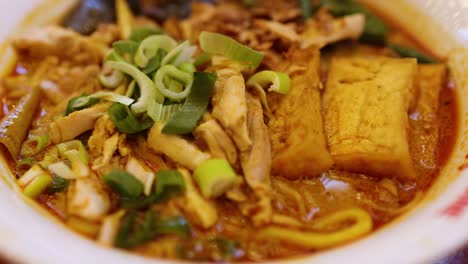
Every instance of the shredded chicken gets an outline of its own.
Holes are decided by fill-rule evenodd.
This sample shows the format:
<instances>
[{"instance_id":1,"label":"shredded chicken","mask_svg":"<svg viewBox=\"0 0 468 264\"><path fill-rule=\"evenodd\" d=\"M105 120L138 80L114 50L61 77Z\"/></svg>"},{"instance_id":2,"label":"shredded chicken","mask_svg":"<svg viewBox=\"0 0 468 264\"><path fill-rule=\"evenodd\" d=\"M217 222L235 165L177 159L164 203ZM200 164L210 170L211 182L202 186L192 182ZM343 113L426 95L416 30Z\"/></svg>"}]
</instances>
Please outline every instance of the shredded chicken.
<instances>
[{"instance_id":1,"label":"shredded chicken","mask_svg":"<svg viewBox=\"0 0 468 264\"><path fill-rule=\"evenodd\" d=\"M225 159L228 160L231 165L235 166L237 162L238 157L236 147L231 139L221 127L216 120L212 119L208 119L207 121L199 125L193 132L194 135L197 140L204 142L207 146L213 158Z\"/></svg>"},{"instance_id":2,"label":"shredded chicken","mask_svg":"<svg viewBox=\"0 0 468 264\"><path fill-rule=\"evenodd\" d=\"M175 135L171 135L162 133L162 131L164 124L160 123L156 123L151 129L148 136L148 146L153 150L159 153L162 153L178 163L191 170L195 170L202 162L207 160L211 158L210 154L201 151L197 146L190 142L180 137Z\"/></svg>"},{"instance_id":3,"label":"shredded chicken","mask_svg":"<svg viewBox=\"0 0 468 264\"><path fill-rule=\"evenodd\" d=\"M258 206L253 217L253 223L258 226L270 222L272 213L271 202L271 198L272 192L270 175L272 155L268 129L264 122L262 106L259 99L255 98L248 94L247 101L249 111L248 114L248 123L250 135L253 143L250 149L241 153L241 162L245 178L247 183L254 192L259 201L257 205Z\"/></svg>"},{"instance_id":4,"label":"shredded chicken","mask_svg":"<svg viewBox=\"0 0 468 264\"><path fill-rule=\"evenodd\" d=\"M219 121L229 135L233 140L240 151L248 150L252 143L249 137L247 125L247 107L245 93L245 81L236 64L225 60L220 60L218 61L214 61L217 75L218 77L216 82L212 99L212 104L213 108L212 113L213 117Z\"/></svg>"},{"instance_id":5,"label":"shredded chicken","mask_svg":"<svg viewBox=\"0 0 468 264\"><path fill-rule=\"evenodd\" d=\"M14 47L19 51L28 55L34 58L43 58L49 56L55 56L66 60L70 60L79 63L87 63L96 64L102 61L108 48L106 44L80 35L70 30L55 26L51 26L39 29L36 28L16 38L13 42Z\"/></svg>"},{"instance_id":6,"label":"shredded chicken","mask_svg":"<svg viewBox=\"0 0 468 264\"><path fill-rule=\"evenodd\" d=\"M185 199L181 200L184 202L180 206L195 223L204 228L208 228L213 226L217 222L218 218L218 214L215 206L213 202L209 200L202 197L202 196L195 186L191 176L189 172L185 169L180 168L179 170L183 176L185 183L186 188L185 193Z\"/></svg>"},{"instance_id":7,"label":"shredded chicken","mask_svg":"<svg viewBox=\"0 0 468 264\"><path fill-rule=\"evenodd\" d=\"M261 28L262 28L276 35L280 38L288 42L298 42L300 39L300 37L293 26L284 24L279 22L264 20L256 20L254 24Z\"/></svg>"},{"instance_id":8,"label":"shredded chicken","mask_svg":"<svg viewBox=\"0 0 468 264\"><path fill-rule=\"evenodd\" d=\"M107 111L108 104L100 104L93 107L74 112L65 117L62 117L50 124L50 138L51 142L55 144L71 140L83 133L93 128L96 120Z\"/></svg>"},{"instance_id":9,"label":"shredded chicken","mask_svg":"<svg viewBox=\"0 0 468 264\"><path fill-rule=\"evenodd\" d=\"M329 15L322 15L326 18L315 20L309 20L306 25L305 31L301 34L301 47L306 48L311 46L315 46L320 48L332 43L342 40L349 39L358 39L361 35L364 29L365 23L365 16L362 14L355 14L339 18L334 18Z\"/></svg>"},{"instance_id":10,"label":"shredded chicken","mask_svg":"<svg viewBox=\"0 0 468 264\"><path fill-rule=\"evenodd\" d=\"M80 178L72 182L68 190L68 210L70 214L82 217L82 218L93 221L97 221L106 215L110 208L110 200L109 195L105 192L99 179L97 179L95 175L91 175L90 177Z\"/></svg>"}]
</instances>

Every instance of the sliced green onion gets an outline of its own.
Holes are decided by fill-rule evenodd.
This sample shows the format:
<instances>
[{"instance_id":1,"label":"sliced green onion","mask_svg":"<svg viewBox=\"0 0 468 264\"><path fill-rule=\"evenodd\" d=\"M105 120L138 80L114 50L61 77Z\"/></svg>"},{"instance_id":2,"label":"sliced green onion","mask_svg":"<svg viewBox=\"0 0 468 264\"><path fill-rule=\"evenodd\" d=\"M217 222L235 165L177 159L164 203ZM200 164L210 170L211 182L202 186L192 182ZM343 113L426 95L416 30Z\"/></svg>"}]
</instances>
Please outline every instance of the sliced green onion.
<instances>
[{"instance_id":1,"label":"sliced green onion","mask_svg":"<svg viewBox=\"0 0 468 264\"><path fill-rule=\"evenodd\" d=\"M73 98L69 101L68 105L65 112L65 116L69 115L70 113L84 109L92 106L98 103L99 101L100 100L96 98L90 97L86 94L82 94L81 96Z\"/></svg>"},{"instance_id":2,"label":"sliced green onion","mask_svg":"<svg viewBox=\"0 0 468 264\"><path fill-rule=\"evenodd\" d=\"M107 88L113 89L117 88L120 84L122 84L125 79L125 75L121 72L116 70L112 70L110 75L105 75L107 74L101 73L99 74L98 79L101 84L102 85Z\"/></svg>"},{"instance_id":3,"label":"sliced green onion","mask_svg":"<svg viewBox=\"0 0 468 264\"><path fill-rule=\"evenodd\" d=\"M71 149L73 150L69 150L64 153L66 157L70 162L72 170L74 174L77 178L85 177L89 175L89 168L87 163L83 162L82 157L81 159L80 154L77 150Z\"/></svg>"},{"instance_id":4,"label":"sliced green onion","mask_svg":"<svg viewBox=\"0 0 468 264\"><path fill-rule=\"evenodd\" d=\"M103 177L104 181L109 187L120 195L127 198L135 198L139 196L143 193L144 189L144 185L134 176L129 173L115 169Z\"/></svg>"},{"instance_id":5,"label":"sliced green onion","mask_svg":"<svg viewBox=\"0 0 468 264\"><path fill-rule=\"evenodd\" d=\"M182 63L178 68L183 71L189 73L194 73L196 70L196 68L194 64L189 62L184 62L186 63Z\"/></svg>"},{"instance_id":6,"label":"sliced green onion","mask_svg":"<svg viewBox=\"0 0 468 264\"><path fill-rule=\"evenodd\" d=\"M155 99L157 102L162 103L164 102L164 98L157 90L155 85L151 79L146 75L134 66L127 63L111 61L105 63L110 67L114 69L119 70L131 76L135 79L139 86L140 90L140 97L137 102L132 105L132 110L136 113L144 113L147 109L148 99L151 98Z\"/></svg>"},{"instance_id":7,"label":"sliced green onion","mask_svg":"<svg viewBox=\"0 0 468 264\"><path fill-rule=\"evenodd\" d=\"M177 66L185 62L191 62L192 57L196 50L196 47L194 47L190 46L190 42L188 41L184 41L184 42L180 44L169 52L164 58L161 63L161 65L166 65L171 64Z\"/></svg>"},{"instance_id":8,"label":"sliced green onion","mask_svg":"<svg viewBox=\"0 0 468 264\"><path fill-rule=\"evenodd\" d=\"M28 171L23 174L21 178L19 178L17 183L22 187L26 186L36 178L41 175L46 174L46 173L40 166L36 165L33 165Z\"/></svg>"},{"instance_id":9,"label":"sliced green onion","mask_svg":"<svg viewBox=\"0 0 468 264\"><path fill-rule=\"evenodd\" d=\"M207 32L204 31L200 34L199 39L201 49L205 52L216 55L220 55L231 59L240 62L245 63L253 68L257 68L260 64L264 58L264 54L241 44L233 39L219 33Z\"/></svg>"},{"instance_id":10,"label":"sliced green onion","mask_svg":"<svg viewBox=\"0 0 468 264\"><path fill-rule=\"evenodd\" d=\"M180 101L186 98L190 92L193 82L193 75L185 72L178 69L172 65L165 65L158 70L155 75L154 80L156 84L156 87L161 94L170 99L176 101ZM167 76L181 82L185 85L185 89L181 92L178 93L170 90L164 83L164 78Z\"/></svg>"},{"instance_id":11,"label":"sliced green onion","mask_svg":"<svg viewBox=\"0 0 468 264\"><path fill-rule=\"evenodd\" d=\"M128 212L123 218L114 243L116 247L123 248L133 248L148 241L152 239L156 236L155 219L154 214L150 209L145 213L144 218L142 222L137 221L137 213L132 211Z\"/></svg>"},{"instance_id":12,"label":"sliced green onion","mask_svg":"<svg viewBox=\"0 0 468 264\"><path fill-rule=\"evenodd\" d=\"M121 56L115 51L111 49L106 56L105 61L114 61L128 63L126 59L125 59Z\"/></svg>"},{"instance_id":13,"label":"sliced green onion","mask_svg":"<svg viewBox=\"0 0 468 264\"><path fill-rule=\"evenodd\" d=\"M37 162L35 158L30 157L26 157L24 158L23 158L16 163L16 168L20 170L28 170Z\"/></svg>"},{"instance_id":14,"label":"sliced green onion","mask_svg":"<svg viewBox=\"0 0 468 264\"><path fill-rule=\"evenodd\" d=\"M184 84L176 80L171 78L167 75L165 77L164 75L163 81L164 85L171 91L176 93L180 93L184 91Z\"/></svg>"},{"instance_id":15,"label":"sliced green onion","mask_svg":"<svg viewBox=\"0 0 468 264\"><path fill-rule=\"evenodd\" d=\"M227 160L221 159L212 159L204 162L195 170L193 176L199 187L201 192L205 198L215 198L223 194L234 186L238 182L238 178L235 172Z\"/></svg>"},{"instance_id":16,"label":"sliced green onion","mask_svg":"<svg viewBox=\"0 0 468 264\"><path fill-rule=\"evenodd\" d=\"M108 112L109 115L114 124L120 132L127 134L131 134L138 133L147 129L151 127L154 123L151 118L146 118L141 121L137 119L127 106L119 103L115 103L109 107Z\"/></svg>"},{"instance_id":17,"label":"sliced green onion","mask_svg":"<svg viewBox=\"0 0 468 264\"><path fill-rule=\"evenodd\" d=\"M148 116L152 118L154 122L166 121L170 120L174 115L176 113L181 110L182 104L176 104L166 105L160 104L153 100L148 101L148 113L147 111Z\"/></svg>"},{"instance_id":18,"label":"sliced green onion","mask_svg":"<svg viewBox=\"0 0 468 264\"><path fill-rule=\"evenodd\" d=\"M52 181L48 189L48 193L51 194L58 193L66 191L69 185L70 181L71 180L67 179L57 176L55 176Z\"/></svg>"},{"instance_id":19,"label":"sliced green onion","mask_svg":"<svg viewBox=\"0 0 468 264\"><path fill-rule=\"evenodd\" d=\"M187 134L193 131L201 117L206 111L217 78L215 73L199 72L194 72L194 79L192 89L180 111L175 114L164 127L162 131L167 134Z\"/></svg>"},{"instance_id":20,"label":"sliced green onion","mask_svg":"<svg viewBox=\"0 0 468 264\"><path fill-rule=\"evenodd\" d=\"M74 173L72 169L68 166L67 166L65 162L55 162L57 163L50 164L48 167L49 171L55 175L69 180L76 179L77 177Z\"/></svg>"},{"instance_id":21,"label":"sliced green onion","mask_svg":"<svg viewBox=\"0 0 468 264\"><path fill-rule=\"evenodd\" d=\"M140 67L140 68L144 68L148 63L150 59L156 55L158 50L162 49L168 52L172 51L173 49L177 47L177 42L169 36L165 35L155 35L146 38L142 41L137 50L134 58L136 65Z\"/></svg>"},{"instance_id":22,"label":"sliced green onion","mask_svg":"<svg viewBox=\"0 0 468 264\"><path fill-rule=\"evenodd\" d=\"M311 13L312 9L311 2L310 0L299 0L302 13L302 16L305 21L311 17Z\"/></svg>"},{"instance_id":23,"label":"sliced green onion","mask_svg":"<svg viewBox=\"0 0 468 264\"><path fill-rule=\"evenodd\" d=\"M138 42L137 42L130 40L119 40L121 41L116 41L112 43L112 47L119 55L123 55L128 54L132 56L134 56L137 50L139 45Z\"/></svg>"},{"instance_id":24,"label":"sliced green onion","mask_svg":"<svg viewBox=\"0 0 468 264\"><path fill-rule=\"evenodd\" d=\"M185 218L181 216L175 216L170 218L164 219L162 219L157 222L155 230L158 235L165 234L176 234L180 235L184 237L189 237L191 232L191 230L190 226Z\"/></svg>"},{"instance_id":25,"label":"sliced green onion","mask_svg":"<svg viewBox=\"0 0 468 264\"><path fill-rule=\"evenodd\" d=\"M131 98L114 92L100 91L90 95L90 97L95 98L102 99L108 101L115 102L123 104L127 106L131 105L135 100Z\"/></svg>"},{"instance_id":26,"label":"sliced green onion","mask_svg":"<svg viewBox=\"0 0 468 264\"><path fill-rule=\"evenodd\" d=\"M50 175L46 174L41 174L32 181L24 190L24 194L29 197L31 198L35 198L40 194L49 186L52 181L52 177Z\"/></svg>"},{"instance_id":27,"label":"sliced green onion","mask_svg":"<svg viewBox=\"0 0 468 264\"><path fill-rule=\"evenodd\" d=\"M287 94L290 89L291 81L288 75L284 73L265 70L257 73L251 77L249 79L246 84L249 86L253 86L258 85L265 88L269 85L268 91L272 91L283 94Z\"/></svg>"},{"instance_id":28,"label":"sliced green onion","mask_svg":"<svg viewBox=\"0 0 468 264\"><path fill-rule=\"evenodd\" d=\"M128 38L129 40L134 41L138 43L142 41L148 37L153 35L157 35L165 33L159 28L151 27L140 27L138 28L134 28L130 34Z\"/></svg>"},{"instance_id":29,"label":"sliced green onion","mask_svg":"<svg viewBox=\"0 0 468 264\"><path fill-rule=\"evenodd\" d=\"M78 156L80 160L84 163L88 164L88 152L87 152L85 147L81 141L77 140L72 140L70 141L61 143L57 145L56 146L59 154L64 158L66 158L66 152L70 151L71 150L75 150L78 152Z\"/></svg>"},{"instance_id":30,"label":"sliced green onion","mask_svg":"<svg viewBox=\"0 0 468 264\"><path fill-rule=\"evenodd\" d=\"M135 93L137 84L135 80L132 80L129 84L127 88L127 90L125 96L132 98L133 98L133 97Z\"/></svg>"},{"instance_id":31,"label":"sliced green onion","mask_svg":"<svg viewBox=\"0 0 468 264\"><path fill-rule=\"evenodd\" d=\"M161 66L161 63L164 57L166 56L168 52L163 49L158 49L158 50L155 56L151 58L145 68L142 69L142 70L145 74L150 75L154 74Z\"/></svg>"},{"instance_id":32,"label":"sliced green onion","mask_svg":"<svg viewBox=\"0 0 468 264\"><path fill-rule=\"evenodd\" d=\"M27 141L24 142L21 151L21 155L24 156L33 156L37 154L46 148L49 144L49 138L46 134L41 136L34 136L30 137Z\"/></svg>"},{"instance_id":33,"label":"sliced green onion","mask_svg":"<svg viewBox=\"0 0 468 264\"><path fill-rule=\"evenodd\" d=\"M401 57L416 58L418 62L418 63L425 64L437 63L437 60L420 51L416 49L396 44L390 44L389 47L390 48Z\"/></svg>"},{"instance_id":34,"label":"sliced green onion","mask_svg":"<svg viewBox=\"0 0 468 264\"><path fill-rule=\"evenodd\" d=\"M58 150L55 146L51 148L45 153L45 154L43 159L38 163L43 169L48 169L49 165L55 163L59 161L59 155Z\"/></svg>"},{"instance_id":35,"label":"sliced green onion","mask_svg":"<svg viewBox=\"0 0 468 264\"><path fill-rule=\"evenodd\" d=\"M185 182L182 175L179 171L175 170L162 170L158 172L156 177L155 194L158 201L167 200L175 197L179 195L185 191Z\"/></svg>"},{"instance_id":36,"label":"sliced green onion","mask_svg":"<svg viewBox=\"0 0 468 264\"><path fill-rule=\"evenodd\" d=\"M211 59L211 55L205 52L204 52L198 56L195 60L194 65L198 67L199 66L201 66L205 64Z\"/></svg>"}]
</instances>

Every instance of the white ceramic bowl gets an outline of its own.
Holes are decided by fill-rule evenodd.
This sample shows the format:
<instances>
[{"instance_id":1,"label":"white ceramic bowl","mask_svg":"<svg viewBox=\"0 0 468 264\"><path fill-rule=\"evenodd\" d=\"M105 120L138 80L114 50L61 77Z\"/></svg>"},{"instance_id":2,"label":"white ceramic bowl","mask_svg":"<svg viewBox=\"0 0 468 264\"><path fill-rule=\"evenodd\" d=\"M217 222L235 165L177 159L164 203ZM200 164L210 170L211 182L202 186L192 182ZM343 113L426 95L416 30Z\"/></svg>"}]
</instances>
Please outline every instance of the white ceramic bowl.
<instances>
[{"instance_id":1,"label":"white ceramic bowl","mask_svg":"<svg viewBox=\"0 0 468 264\"><path fill-rule=\"evenodd\" d=\"M420 205L413 211L401 217L392 223L368 237L342 247L326 251L303 258L287 260L282 262L304 263L308 262L323 263L428 263L450 253L468 241L468 171L461 172L458 168L466 162L468 150L468 101L463 100L468 97L468 51L463 47L468 47L468 0L361 0L376 9L384 10L388 17L396 23L401 24L420 41L424 42L433 53L447 60L456 85L460 110L458 134L455 150L449 162ZM18 262L31 263L115 263L156 263L160 261L141 257L120 251L104 248L75 234L50 217L33 203L22 196L13 183L11 174L4 162L0 161L0 174L4 180L0 182L0 253ZM19 31L27 27L47 23L49 17L54 17L63 5L69 5L76 0L46 0L52 3L35 15L29 17L27 23L19 24L23 17L39 3L44 0L0 0L0 39L6 40L8 35ZM0 50L2 57L7 51L4 45ZM0 55L0 69L6 66Z\"/></svg>"}]
</instances>

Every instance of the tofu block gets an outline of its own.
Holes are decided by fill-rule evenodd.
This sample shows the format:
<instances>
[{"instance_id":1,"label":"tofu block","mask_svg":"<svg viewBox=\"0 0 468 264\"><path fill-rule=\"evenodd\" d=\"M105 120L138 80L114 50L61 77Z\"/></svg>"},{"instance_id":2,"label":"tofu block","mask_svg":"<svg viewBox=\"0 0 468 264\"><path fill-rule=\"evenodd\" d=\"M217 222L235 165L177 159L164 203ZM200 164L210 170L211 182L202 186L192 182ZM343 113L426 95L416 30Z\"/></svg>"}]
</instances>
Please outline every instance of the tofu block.
<instances>
[{"instance_id":1,"label":"tofu block","mask_svg":"<svg viewBox=\"0 0 468 264\"><path fill-rule=\"evenodd\" d=\"M348 58L336 58L332 60L326 89L323 100L325 129L331 154L337 167L345 170L379 176L395 176L404 180L416 178L409 150L408 137L408 113L411 94L410 92L415 84L417 71L417 63L415 59L400 59L380 57L350 57Z\"/></svg>"},{"instance_id":2,"label":"tofu block","mask_svg":"<svg viewBox=\"0 0 468 264\"><path fill-rule=\"evenodd\" d=\"M272 113L268 125L273 154L272 167L272 175L279 175L291 179L316 176L332 167L333 162L327 147L324 131L321 110L319 67L320 57L319 49L313 48L289 50L287 61L282 71L289 73L292 81L290 93L283 95L268 93L268 100Z\"/></svg>"},{"instance_id":3,"label":"tofu block","mask_svg":"<svg viewBox=\"0 0 468 264\"><path fill-rule=\"evenodd\" d=\"M417 102L415 111L418 115L417 119L423 120L429 122L435 121L439 107L439 102L441 89L445 85L446 79L447 70L445 65L441 64L428 64L424 65L418 65L419 71L417 77L417 85L419 92L419 96Z\"/></svg>"},{"instance_id":4,"label":"tofu block","mask_svg":"<svg viewBox=\"0 0 468 264\"><path fill-rule=\"evenodd\" d=\"M437 169L438 161L439 124L438 119L438 115L440 103L440 93L446 82L447 72L446 66L442 64L433 64L429 65L420 65L417 80L417 84L419 91L419 97L416 103L416 109L410 116L410 150L417 170L423 172L433 172ZM426 179L419 179L422 181L424 180L429 181L431 177L426 177Z\"/></svg>"}]
</instances>

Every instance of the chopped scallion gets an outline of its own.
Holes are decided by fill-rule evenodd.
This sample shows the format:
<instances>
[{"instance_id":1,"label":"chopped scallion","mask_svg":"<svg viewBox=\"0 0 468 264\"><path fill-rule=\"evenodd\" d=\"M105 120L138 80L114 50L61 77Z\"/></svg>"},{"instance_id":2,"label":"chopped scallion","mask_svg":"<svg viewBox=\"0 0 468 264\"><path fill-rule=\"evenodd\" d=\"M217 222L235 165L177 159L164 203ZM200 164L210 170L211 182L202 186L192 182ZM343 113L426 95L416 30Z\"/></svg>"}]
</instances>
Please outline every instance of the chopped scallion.
<instances>
[{"instance_id":1,"label":"chopped scallion","mask_svg":"<svg viewBox=\"0 0 468 264\"><path fill-rule=\"evenodd\" d=\"M154 74L161 66L162 59L167 55L167 51L166 51L163 49L158 49L155 56L151 58L145 68L142 69L142 70L145 74L150 75Z\"/></svg>"},{"instance_id":2,"label":"chopped scallion","mask_svg":"<svg viewBox=\"0 0 468 264\"><path fill-rule=\"evenodd\" d=\"M24 156L33 156L37 154L46 148L49 144L49 137L46 135L43 135L39 136L33 136L24 142L21 151L21 155Z\"/></svg>"},{"instance_id":3,"label":"chopped scallion","mask_svg":"<svg viewBox=\"0 0 468 264\"><path fill-rule=\"evenodd\" d=\"M82 142L78 140L72 140L70 141L61 143L57 145L56 146L59 154L64 158L66 158L66 152L71 150L75 150L78 151L79 156L80 160L84 163L88 163L88 153Z\"/></svg>"},{"instance_id":4,"label":"chopped scallion","mask_svg":"<svg viewBox=\"0 0 468 264\"><path fill-rule=\"evenodd\" d=\"M118 54L122 56L126 54L128 54L133 57L137 50L139 45L137 42L130 40L119 40L121 41L116 41L112 43L112 47Z\"/></svg>"},{"instance_id":5,"label":"chopped scallion","mask_svg":"<svg viewBox=\"0 0 468 264\"><path fill-rule=\"evenodd\" d=\"M221 159L212 159L204 162L194 171L193 178L197 183L203 196L207 198L215 198L223 194L234 186L238 182L238 178L235 172L227 160Z\"/></svg>"},{"instance_id":6,"label":"chopped scallion","mask_svg":"<svg viewBox=\"0 0 468 264\"><path fill-rule=\"evenodd\" d=\"M73 98L69 101L68 105L65 112L65 116L66 116L75 111L78 111L92 106L98 103L100 99L96 98L90 97L86 94L82 94L81 96Z\"/></svg>"},{"instance_id":7,"label":"chopped scallion","mask_svg":"<svg viewBox=\"0 0 468 264\"><path fill-rule=\"evenodd\" d=\"M168 200L179 195L185 191L185 183L183 177L179 171L173 170L162 170L157 173L156 179L155 194L158 201L164 200Z\"/></svg>"},{"instance_id":8,"label":"chopped scallion","mask_svg":"<svg viewBox=\"0 0 468 264\"><path fill-rule=\"evenodd\" d=\"M288 75L284 73L265 70L257 73L251 77L249 79L246 84L249 86L253 86L258 85L264 88L269 86L268 90L283 94L287 94L290 89L291 81Z\"/></svg>"},{"instance_id":9,"label":"chopped scallion","mask_svg":"<svg viewBox=\"0 0 468 264\"><path fill-rule=\"evenodd\" d=\"M24 158L23 158L16 163L16 168L20 170L28 170L37 162L35 158L30 157L26 157Z\"/></svg>"},{"instance_id":10,"label":"chopped scallion","mask_svg":"<svg viewBox=\"0 0 468 264\"><path fill-rule=\"evenodd\" d=\"M100 91L90 95L90 97L95 98L102 99L108 101L120 103L127 106L131 105L135 100L131 98L114 92Z\"/></svg>"},{"instance_id":11,"label":"chopped scallion","mask_svg":"<svg viewBox=\"0 0 468 264\"><path fill-rule=\"evenodd\" d=\"M192 88L185 102L180 111L175 114L163 128L163 133L172 134L186 134L192 132L200 119L207 109L209 102L216 80L216 74L204 72L195 72Z\"/></svg>"},{"instance_id":12,"label":"chopped scallion","mask_svg":"<svg viewBox=\"0 0 468 264\"><path fill-rule=\"evenodd\" d=\"M186 63L182 63L178 68L183 71L189 73L193 74L196 70L195 66L194 64L189 62L184 62Z\"/></svg>"},{"instance_id":13,"label":"chopped scallion","mask_svg":"<svg viewBox=\"0 0 468 264\"><path fill-rule=\"evenodd\" d=\"M130 40L139 43L148 37L153 35L157 35L165 33L159 28L151 27L137 27L139 28L134 28L131 32L128 38Z\"/></svg>"},{"instance_id":14,"label":"chopped scallion","mask_svg":"<svg viewBox=\"0 0 468 264\"><path fill-rule=\"evenodd\" d=\"M115 103L109 107L108 112L109 115L114 124L120 132L128 134L132 134L141 132L151 127L154 123L151 118L145 118L141 121L137 119L135 115L132 113L128 107L119 103Z\"/></svg>"},{"instance_id":15,"label":"chopped scallion","mask_svg":"<svg viewBox=\"0 0 468 264\"><path fill-rule=\"evenodd\" d=\"M130 198L134 198L138 197L142 194L144 189L144 185L134 176L126 172L115 169L103 177L104 182L113 190L123 197Z\"/></svg>"},{"instance_id":16,"label":"chopped scallion","mask_svg":"<svg viewBox=\"0 0 468 264\"><path fill-rule=\"evenodd\" d=\"M48 189L48 193L52 194L56 193L63 192L68 188L70 181L71 180L67 179L57 176L55 176L52 181Z\"/></svg>"},{"instance_id":17,"label":"chopped scallion","mask_svg":"<svg viewBox=\"0 0 468 264\"><path fill-rule=\"evenodd\" d=\"M29 197L31 198L35 198L40 194L49 186L52 181L52 177L50 175L46 174L42 174L38 176L24 189L24 194Z\"/></svg>"},{"instance_id":18,"label":"chopped scallion","mask_svg":"<svg viewBox=\"0 0 468 264\"><path fill-rule=\"evenodd\" d=\"M134 66L127 63L111 61L107 61L107 65L112 68L123 72L132 76L134 80L138 83L140 90L140 97L137 102L132 105L132 110L136 113L144 113L147 109L148 99L151 98L155 99L157 102L162 103L164 102L164 97L157 91L156 86L153 82L149 77Z\"/></svg>"},{"instance_id":19,"label":"chopped scallion","mask_svg":"<svg viewBox=\"0 0 468 264\"><path fill-rule=\"evenodd\" d=\"M148 37L142 41L137 50L134 58L136 65L142 68L146 67L151 58L152 58L156 55L158 50L162 49L168 52L170 52L177 47L177 42L172 38L166 35L154 35Z\"/></svg>"},{"instance_id":20,"label":"chopped scallion","mask_svg":"<svg viewBox=\"0 0 468 264\"><path fill-rule=\"evenodd\" d=\"M77 177L69 166L67 166L65 162L55 162L57 163L50 164L48 167L49 171L54 174L60 177L71 180L74 179L78 178Z\"/></svg>"},{"instance_id":21,"label":"chopped scallion","mask_svg":"<svg viewBox=\"0 0 468 264\"><path fill-rule=\"evenodd\" d=\"M22 187L24 187L34 180L37 177L46 173L41 167L37 165L33 165L32 167L19 178L17 183Z\"/></svg>"},{"instance_id":22,"label":"chopped scallion","mask_svg":"<svg viewBox=\"0 0 468 264\"><path fill-rule=\"evenodd\" d=\"M400 56L403 57L416 58L418 62L418 63L425 64L437 63L437 61L433 58L422 52L416 49L396 44L390 44L389 47L391 49Z\"/></svg>"},{"instance_id":23,"label":"chopped scallion","mask_svg":"<svg viewBox=\"0 0 468 264\"><path fill-rule=\"evenodd\" d=\"M219 55L224 56L233 60L241 62L246 64L253 68L257 68L260 64L264 58L264 54L241 44L233 39L226 36L218 33L208 32L202 32L199 37L200 46L203 51L210 54Z\"/></svg>"},{"instance_id":24,"label":"chopped scallion","mask_svg":"<svg viewBox=\"0 0 468 264\"><path fill-rule=\"evenodd\" d=\"M172 65L165 65L158 70L155 75L154 80L156 84L156 88L158 89L159 93L172 100L176 101L180 101L186 98L190 92L193 82L193 74L185 72L178 69ZM184 84L184 88L182 92L175 92L171 90L164 84L164 79L166 77L174 79Z\"/></svg>"},{"instance_id":25,"label":"chopped scallion","mask_svg":"<svg viewBox=\"0 0 468 264\"><path fill-rule=\"evenodd\" d=\"M185 41L170 51L164 58L161 63L161 65L166 65L171 64L175 66L178 66L183 63L188 62L193 62L192 58L194 54L196 51L196 47L190 45L189 41Z\"/></svg>"},{"instance_id":26,"label":"chopped scallion","mask_svg":"<svg viewBox=\"0 0 468 264\"><path fill-rule=\"evenodd\" d=\"M190 235L191 230L190 226L185 218L180 216L175 216L173 217L159 220L157 222L155 230L158 235L161 234L176 234L180 235L184 237L189 237Z\"/></svg>"},{"instance_id":27,"label":"chopped scallion","mask_svg":"<svg viewBox=\"0 0 468 264\"><path fill-rule=\"evenodd\" d=\"M117 88L120 84L122 84L125 78L125 75L121 72L116 70L112 70L110 75L105 75L107 74L101 73L99 74L98 79L102 86L103 86L107 88L113 89Z\"/></svg>"},{"instance_id":28,"label":"chopped scallion","mask_svg":"<svg viewBox=\"0 0 468 264\"><path fill-rule=\"evenodd\" d=\"M211 55L205 52L204 52L198 56L195 60L194 65L197 66L201 66L205 64L211 59Z\"/></svg>"},{"instance_id":29,"label":"chopped scallion","mask_svg":"<svg viewBox=\"0 0 468 264\"><path fill-rule=\"evenodd\" d=\"M176 113L181 110L182 104L174 104L166 105L160 104L153 100L148 101L148 113L147 111L148 116L152 118L155 122L163 121L167 121L171 119L174 115Z\"/></svg>"}]
</instances>

